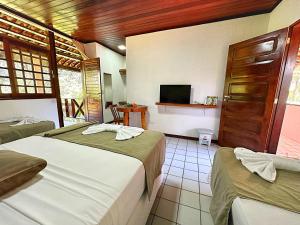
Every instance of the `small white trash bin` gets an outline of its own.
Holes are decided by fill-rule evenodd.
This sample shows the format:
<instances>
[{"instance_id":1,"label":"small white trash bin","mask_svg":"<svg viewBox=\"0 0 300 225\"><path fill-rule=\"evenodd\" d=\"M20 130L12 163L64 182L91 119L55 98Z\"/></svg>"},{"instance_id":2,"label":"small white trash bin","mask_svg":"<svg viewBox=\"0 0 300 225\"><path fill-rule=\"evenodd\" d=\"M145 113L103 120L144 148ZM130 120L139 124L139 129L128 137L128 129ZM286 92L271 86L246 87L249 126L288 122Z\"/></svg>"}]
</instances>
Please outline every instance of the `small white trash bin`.
<instances>
[{"instance_id":1,"label":"small white trash bin","mask_svg":"<svg viewBox=\"0 0 300 225\"><path fill-rule=\"evenodd\" d=\"M198 129L199 135L199 144L202 145L210 146L211 145L211 141L214 133L213 130L209 129L201 128L202 129Z\"/></svg>"}]
</instances>

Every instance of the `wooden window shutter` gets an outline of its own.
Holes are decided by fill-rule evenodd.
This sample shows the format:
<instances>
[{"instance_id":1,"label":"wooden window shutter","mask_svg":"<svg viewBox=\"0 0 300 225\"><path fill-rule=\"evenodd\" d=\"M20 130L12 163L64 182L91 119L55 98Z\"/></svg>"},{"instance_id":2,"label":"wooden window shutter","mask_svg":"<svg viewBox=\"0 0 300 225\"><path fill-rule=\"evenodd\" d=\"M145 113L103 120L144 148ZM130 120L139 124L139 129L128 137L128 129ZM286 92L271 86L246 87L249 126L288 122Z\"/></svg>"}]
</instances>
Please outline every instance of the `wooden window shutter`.
<instances>
[{"instance_id":1,"label":"wooden window shutter","mask_svg":"<svg viewBox=\"0 0 300 225\"><path fill-rule=\"evenodd\" d=\"M93 58L95 59L90 59L82 61L82 68L84 88L85 110L86 114L85 112L86 120L89 121L95 121L103 124L102 96L101 83L100 60L99 58Z\"/></svg>"}]
</instances>

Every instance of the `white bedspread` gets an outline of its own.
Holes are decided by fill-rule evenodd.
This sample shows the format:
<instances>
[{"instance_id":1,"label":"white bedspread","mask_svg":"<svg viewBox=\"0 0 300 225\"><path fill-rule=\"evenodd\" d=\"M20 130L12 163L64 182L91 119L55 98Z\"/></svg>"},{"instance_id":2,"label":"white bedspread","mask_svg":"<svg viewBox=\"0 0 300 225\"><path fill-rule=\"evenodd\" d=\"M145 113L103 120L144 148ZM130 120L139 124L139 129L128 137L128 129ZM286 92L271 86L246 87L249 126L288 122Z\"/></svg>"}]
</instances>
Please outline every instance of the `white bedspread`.
<instances>
[{"instance_id":1,"label":"white bedspread","mask_svg":"<svg viewBox=\"0 0 300 225\"><path fill-rule=\"evenodd\" d=\"M0 225L34 225L38 224L49 225L125 225L144 190L145 174L143 165L139 160L126 156L106 151L49 138L34 136L2 145L0 145L0 150L8 149L42 158L48 161L48 166L34 179L17 190L10 193L0 199Z\"/></svg>"},{"instance_id":2,"label":"white bedspread","mask_svg":"<svg viewBox=\"0 0 300 225\"><path fill-rule=\"evenodd\" d=\"M274 206L257 201L249 199L244 199L237 197L234 201L232 207L232 211L233 225L300 225L300 214L296 213Z\"/></svg>"}]
</instances>

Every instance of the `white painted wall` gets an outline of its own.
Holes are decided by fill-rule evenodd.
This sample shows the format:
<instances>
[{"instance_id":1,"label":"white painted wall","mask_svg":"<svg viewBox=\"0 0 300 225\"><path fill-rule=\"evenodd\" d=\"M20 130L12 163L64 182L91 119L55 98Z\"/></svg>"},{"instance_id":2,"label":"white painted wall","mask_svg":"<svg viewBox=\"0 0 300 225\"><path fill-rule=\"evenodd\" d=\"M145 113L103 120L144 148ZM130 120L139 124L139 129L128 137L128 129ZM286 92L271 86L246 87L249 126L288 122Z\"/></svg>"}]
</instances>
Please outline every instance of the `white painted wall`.
<instances>
[{"instance_id":1,"label":"white painted wall","mask_svg":"<svg viewBox=\"0 0 300 225\"><path fill-rule=\"evenodd\" d=\"M127 70L127 97L128 101L149 106L148 125L150 129L157 130L166 133L197 137L197 128L203 127L213 129L216 137L218 132L220 113L220 109L215 109L207 110L186 108L170 107L156 107L155 102L159 101L159 84L192 84L192 101L197 101L204 102L207 95L222 96L229 45L244 40L266 33L268 26L269 15L264 15L254 16L214 23L158 32L130 37L126 38L127 52L126 58ZM131 125L135 126L139 125L139 118L137 114L131 117Z\"/></svg>"},{"instance_id":2,"label":"white painted wall","mask_svg":"<svg viewBox=\"0 0 300 225\"><path fill-rule=\"evenodd\" d=\"M104 85L103 83L104 87L104 90L103 88L104 94L104 98L105 102L109 101L113 101L113 97L112 82L112 75L108 74L104 74L104 80L103 78Z\"/></svg>"},{"instance_id":3,"label":"white painted wall","mask_svg":"<svg viewBox=\"0 0 300 225\"><path fill-rule=\"evenodd\" d=\"M94 58L99 57L100 59L100 65L101 69L102 81L103 81L103 74L106 73L112 74L112 85L113 99L113 103L117 103L120 101L126 101L126 79L127 78L119 74L119 69L125 68L125 57L101 45L97 43L89 43L85 45L85 49L86 53L90 58ZM104 109L104 122L108 122L113 120L113 118L110 109ZM102 90L104 90L103 86L104 82L102 83ZM104 101L103 104L104 106Z\"/></svg>"},{"instance_id":4,"label":"white painted wall","mask_svg":"<svg viewBox=\"0 0 300 225\"><path fill-rule=\"evenodd\" d=\"M269 32L284 28L289 26L295 22L300 19L300 0L282 0L280 4L270 13L270 18L269 22L268 29Z\"/></svg>"},{"instance_id":5,"label":"white painted wall","mask_svg":"<svg viewBox=\"0 0 300 225\"><path fill-rule=\"evenodd\" d=\"M24 99L20 100L1 100L0 103L0 120L6 119L14 117L25 116L30 116L41 119L54 121L56 125L56 127L59 127L58 116L57 110L56 99Z\"/></svg>"}]
</instances>

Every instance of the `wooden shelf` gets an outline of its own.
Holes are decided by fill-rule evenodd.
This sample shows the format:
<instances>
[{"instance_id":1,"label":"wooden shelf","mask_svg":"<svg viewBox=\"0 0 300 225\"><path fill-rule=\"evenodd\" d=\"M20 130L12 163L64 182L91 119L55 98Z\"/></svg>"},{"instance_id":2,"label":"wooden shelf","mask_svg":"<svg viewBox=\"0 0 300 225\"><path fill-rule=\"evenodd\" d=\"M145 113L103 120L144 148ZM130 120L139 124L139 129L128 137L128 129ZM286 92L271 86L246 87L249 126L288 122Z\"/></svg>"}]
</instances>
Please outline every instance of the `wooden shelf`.
<instances>
[{"instance_id":1,"label":"wooden shelf","mask_svg":"<svg viewBox=\"0 0 300 225\"><path fill-rule=\"evenodd\" d=\"M196 104L185 104L169 103L163 103L157 102L156 105L165 106L170 106L183 107L198 108L217 108L217 106L213 105Z\"/></svg>"}]
</instances>

